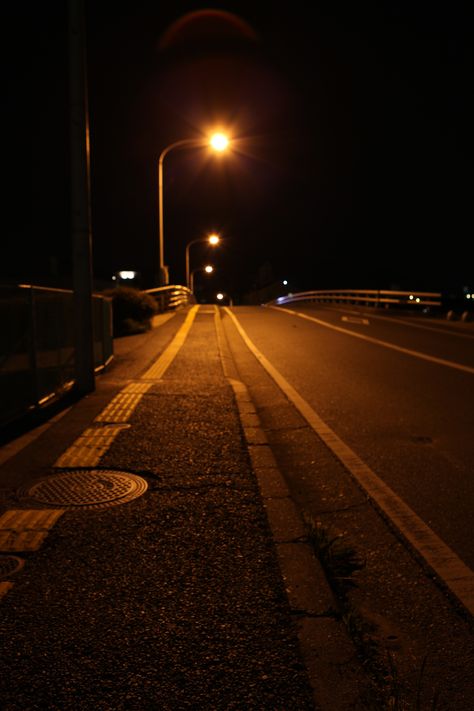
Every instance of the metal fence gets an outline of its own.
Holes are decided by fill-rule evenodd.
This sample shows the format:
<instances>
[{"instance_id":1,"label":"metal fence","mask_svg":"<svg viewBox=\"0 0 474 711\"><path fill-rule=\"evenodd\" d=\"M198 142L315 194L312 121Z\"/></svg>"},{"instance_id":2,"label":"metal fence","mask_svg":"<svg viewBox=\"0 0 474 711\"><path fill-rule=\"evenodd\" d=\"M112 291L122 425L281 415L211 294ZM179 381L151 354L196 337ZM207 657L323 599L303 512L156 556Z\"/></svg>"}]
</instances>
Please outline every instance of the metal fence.
<instances>
[{"instance_id":1,"label":"metal fence","mask_svg":"<svg viewBox=\"0 0 474 711\"><path fill-rule=\"evenodd\" d=\"M369 306L390 308L391 307L436 307L441 306L441 293L433 292L425 292L382 290L355 290L344 289L340 290L324 290L306 291L279 297L268 304L275 305L281 305L303 301L323 303L358 304Z\"/></svg>"},{"instance_id":2,"label":"metal fence","mask_svg":"<svg viewBox=\"0 0 474 711\"><path fill-rule=\"evenodd\" d=\"M185 286L177 285L171 285L145 290L149 294L156 300L159 312L163 312L186 306L195 303L195 298L191 290Z\"/></svg>"},{"instance_id":3,"label":"metal fence","mask_svg":"<svg viewBox=\"0 0 474 711\"><path fill-rule=\"evenodd\" d=\"M74 339L74 293L70 291L25 285L13 286L0 286L0 425L4 425L33 408L37 408L55 396L69 389L74 383L75 354ZM102 370L113 357L112 322L111 300L95 294L92 302L94 357L96 371Z\"/></svg>"}]
</instances>

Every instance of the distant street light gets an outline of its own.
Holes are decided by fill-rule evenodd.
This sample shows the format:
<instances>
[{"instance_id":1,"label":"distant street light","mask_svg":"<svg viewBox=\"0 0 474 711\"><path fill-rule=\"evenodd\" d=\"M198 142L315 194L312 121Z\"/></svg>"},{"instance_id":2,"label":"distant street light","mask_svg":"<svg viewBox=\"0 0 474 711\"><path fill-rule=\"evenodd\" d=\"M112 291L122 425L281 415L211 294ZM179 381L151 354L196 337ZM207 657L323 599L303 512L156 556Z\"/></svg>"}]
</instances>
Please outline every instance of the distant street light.
<instances>
[{"instance_id":1,"label":"distant street light","mask_svg":"<svg viewBox=\"0 0 474 711\"><path fill-rule=\"evenodd\" d=\"M231 296L227 294L220 292L216 294L216 299L221 303L226 299L227 299L229 306L233 306L233 301Z\"/></svg>"},{"instance_id":2,"label":"distant street light","mask_svg":"<svg viewBox=\"0 0 474 711\"><path fill-rule=\"evenodd\" d=\"M198 238L191 241L186 245L185 255L186 261L186 286L190 289L190 274L189 253L190 247L194 244L201 242L208 242L210 245L215 246L220 242L220 236L214 233L205 238Z\"/></svg>"},{"instance_id":3,"label":"distant street light","mask_svg":"<svg viewBox=\"0 0 474 711\"><path fill-rule=\"evenodd\" d=\"M169 281L168 269L164 264L164 232L163 209L163 165L164 159L168 153L175 149L179 149L189 147L202 147L208 145L215 151L221 152L227 149L230 140L222 133L215 133L206 139L194 139L192 138L179 140L169 145L161 152L158 163L158 213L159 235L159 286L167 285Z\"/></svg>"},{"instance_id":4,"label":"distant street light","mask_svg":"<svg viewBox=\"0 0 474 711\"><path fill-rule=\"evenodd\" d=\"M197 272L203 271L209 274L213 272L214 268L210 265L206 265L205 267L197 268L191 271L190 278L190 287L189 287L191 292L194 293L194 274Z\"/></svg>"}]
</instances>

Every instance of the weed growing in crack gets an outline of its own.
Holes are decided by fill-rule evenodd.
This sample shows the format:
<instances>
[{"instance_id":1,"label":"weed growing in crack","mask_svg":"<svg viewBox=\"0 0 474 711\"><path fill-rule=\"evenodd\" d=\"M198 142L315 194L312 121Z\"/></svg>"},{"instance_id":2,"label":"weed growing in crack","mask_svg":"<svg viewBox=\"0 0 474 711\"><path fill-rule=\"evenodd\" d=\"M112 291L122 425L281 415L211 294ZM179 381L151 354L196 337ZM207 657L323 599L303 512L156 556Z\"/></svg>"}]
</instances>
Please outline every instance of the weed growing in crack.
<instances>
[{"instance_id":1,"label":"weed growing in crack","mask_svg":"<svg viewBox=\"0 0 474 711\"><path fill-rule=\"evenodd\" d=\"M308 539L323 567L336 596L339 601L346 599L348 590L356 585L353 574L365 567L365 562L357 554L354 548L345 541L342 534L333 535L319 522L315 522L311 517L305 516L308 530Z\"/></svg>"},{"instance_id":2,"label":"weed growing in crack","mask_svg":"<svg viewBox=\"0 0 474 711\"><path fill-rule=\"evenodd\" d=\"M381 648L380 643L375 637L376 630L349 601L348 592L358 584L353 575L365 567L365 561L360 558L356 551L344 538L344 534L334 534L320 522L315 522L311 515L304 513L304 519L307 529L307 537L325 572L328 581L334 593L337 605L336 617L343 622L361 660L364 667L368 671L373 683L364 695L364 707L369 711L421 711L426 707L422 701L422 689L426 663L426 656L423 660L413 701L409 702L393 658L389 651ZM434 696L429 708L434 711L438 708L439 696L438 691Z\"/></svg>"}]
</instances>

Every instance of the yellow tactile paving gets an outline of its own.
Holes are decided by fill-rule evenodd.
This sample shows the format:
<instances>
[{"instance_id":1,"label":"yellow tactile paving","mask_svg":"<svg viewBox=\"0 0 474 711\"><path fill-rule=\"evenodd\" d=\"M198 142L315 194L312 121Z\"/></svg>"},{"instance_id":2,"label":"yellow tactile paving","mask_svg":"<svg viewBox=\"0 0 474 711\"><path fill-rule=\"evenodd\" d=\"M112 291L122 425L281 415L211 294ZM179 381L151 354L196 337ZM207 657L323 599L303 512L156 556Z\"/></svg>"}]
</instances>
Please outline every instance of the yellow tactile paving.
<instances>
[{"instance_id":1,"label":"yellow tactile paving","mask_svg":"<svg viewBox=\"0 0 474 711\"><path fill-rule=\"evenodd\" d=\"M118 424L101 427L86 429L78 438L58 459L55 463L53 467L72 467L95 466L99 463L101 457L105 454L112 443L121 430L129 426L125 424Z\"/></svg>"},{"instance_id":2,"label":"yellow tactile paving","mask_svg":"<svg viewBox=\"0 0 474 711\"><path fill-rule=\"evenodd\" d=\"M106 408L95 418L95 422L127 422L143 396L143 393L122 392L115 396Z\"/></svg>"},{"instance_id":3,"label":"yellow tactile paving","mask_svg":"<svg viewBox=\"0 0 474 711\"><path fill-rule=\"evenodd\" d=\"M153 383L136 382L132 382L123 388L122 393L145 393L152 387Z\"/></svg>"},{"instance_id":4,"label":"yellow tactile paving","mask_svg":"<svg viewBox=\"0 0 474 711\"><path fill-rule=\"evenodd\" d=\"M157 360L142 376L143 379L160 379L171 364L185 341L198 310L199 306L196 305L191 308L183 324L171 343L163 353Z\"/></svg>"},{"instance_id":5,"label":"yellow tactile paving","mask_svg":"<svg viewBox=\"0 0 474 711\"><path fill-rule=\"evenodd\" d=\"M21 552L37 550L58 518L64 513L64 509L15 509L5 512L0 519L0 551L5 552Z\"/></svg>"}]
</instances>

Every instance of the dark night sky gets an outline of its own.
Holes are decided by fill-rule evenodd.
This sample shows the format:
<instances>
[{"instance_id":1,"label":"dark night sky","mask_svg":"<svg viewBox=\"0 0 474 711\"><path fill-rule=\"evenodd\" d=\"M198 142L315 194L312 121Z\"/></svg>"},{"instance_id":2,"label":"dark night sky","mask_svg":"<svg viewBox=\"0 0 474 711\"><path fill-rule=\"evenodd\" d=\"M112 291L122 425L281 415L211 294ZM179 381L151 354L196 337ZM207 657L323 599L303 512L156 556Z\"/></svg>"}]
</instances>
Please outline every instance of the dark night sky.
<instances>
[{"instance_id":1,"label":"dark night sky","mask_svg":"<svg viewBox=\"0 0 474 711\"><path fill-rule=\"evenodd\" d=\"M91 137L93 254L96 278L109 278L116 269L139 269L145 287L152 286L158 257L156 167L160 150L175 140L199 135L213 124L230 125L235 140L233 153L212 158L206 149L173 152L165 159L165 257L173 282L183 283L185 243L218 229L226 241L212 256L216 269L211 286L237 294L258 284L262 265L270 263L275 278L288 278L293 288L391 287L442 289L472 283L472 265L466 253L474 233L472 211L472 67L471 18L460 4L404 1L285 3L220 3L213 7L233 13L250 25L257 39L229 36L232 26L190 25L163 48L163 33L179 17L204 6L188 2L87 2L88 59ZM67 120L67 38L64 2L22 3L20 8L4 10L5 92L8 190L3 222L1 277L66 285L69 271ZM194 267L207 259L205 248L193 247ZM31 165L31 181L24 170Z\"/></svg>"}]
</instances>

